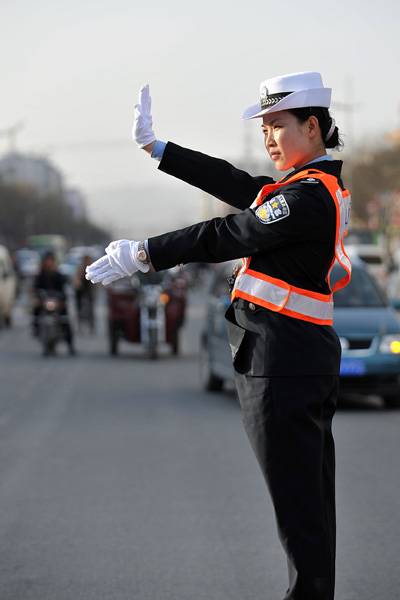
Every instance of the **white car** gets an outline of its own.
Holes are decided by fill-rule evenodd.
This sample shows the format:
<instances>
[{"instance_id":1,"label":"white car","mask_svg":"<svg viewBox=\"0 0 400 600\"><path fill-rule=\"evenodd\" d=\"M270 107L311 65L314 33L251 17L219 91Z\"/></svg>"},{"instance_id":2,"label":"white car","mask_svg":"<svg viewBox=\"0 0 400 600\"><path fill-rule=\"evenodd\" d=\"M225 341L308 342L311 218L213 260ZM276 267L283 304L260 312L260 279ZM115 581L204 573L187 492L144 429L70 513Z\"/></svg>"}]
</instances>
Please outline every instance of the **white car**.
<instances>
[{"instance_id":1,"label":"white car","mask_svg":"<svg viewBox=\"0 0 400 600\"><path fill-rule=\"evenodd\" d=\"M9 253L6 247L0 245L0 326L2 325L11 326L12 311L16 295L16 278Z\"/></svg>"}]
</instances>

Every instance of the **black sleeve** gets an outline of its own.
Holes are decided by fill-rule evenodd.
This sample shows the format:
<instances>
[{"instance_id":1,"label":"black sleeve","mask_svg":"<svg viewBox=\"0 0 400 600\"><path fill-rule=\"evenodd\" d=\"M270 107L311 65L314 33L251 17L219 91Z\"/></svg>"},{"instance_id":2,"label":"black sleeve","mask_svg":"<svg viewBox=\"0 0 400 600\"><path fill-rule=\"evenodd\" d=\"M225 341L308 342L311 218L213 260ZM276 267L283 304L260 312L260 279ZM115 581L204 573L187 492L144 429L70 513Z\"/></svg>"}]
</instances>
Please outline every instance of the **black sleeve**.
<instances>
[{"instance_id":1,"label":"black sleeve","mask_svg":"<svg viewBox=\"0 0 400 600\"><path fill-rule=\"evenodd\" d=\"M165 148L163 156L159 166L160 170L199 188L232 206L242 210L250 206L263 186L275 182L272 178L265 176L254 177L243 171L236 168L226 161L203 154L199 152L181 147L169 141Z\"/></svg>"},{"instance_id":2,"label":"black sleeve","mask_svg":"<svg viewBox=\"0 0 400 600\"><path fill-rule=\"evenodd\" d=\"M231 214L224 218L216 218L148 239L148 245L151 262L156 271L191 262L203 262L216 263L251 256L303 240L319 240L326 244L327 219L330 217L327 205L322 199L320 194L304 194L293 188L277 198L277 216L267 217L270 206L265 206L276 199L273 198L257 209L247 209L238 214ZM278 217L279 210L281 215L287 213L285 217Z\"/></svg>"}]
</instances>

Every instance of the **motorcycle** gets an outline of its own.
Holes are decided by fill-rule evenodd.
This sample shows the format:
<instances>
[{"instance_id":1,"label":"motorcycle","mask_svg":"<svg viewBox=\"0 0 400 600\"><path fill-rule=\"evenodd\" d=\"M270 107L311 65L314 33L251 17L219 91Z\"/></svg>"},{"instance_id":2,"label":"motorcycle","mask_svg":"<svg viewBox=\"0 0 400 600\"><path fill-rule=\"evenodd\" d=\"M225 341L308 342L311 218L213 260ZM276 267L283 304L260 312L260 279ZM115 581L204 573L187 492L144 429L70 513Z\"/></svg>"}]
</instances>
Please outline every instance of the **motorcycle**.
<instances>
[{"instance_id":1,"label":"motorcycle","mask_svg":"<svg viewBox=\"0 0 400 600\"><path fill-rule=\"evenodd\" d=\"M186 305L187 284L183 277L178 277L173 274L166 276L159 273L135 274L130 280L126 279L111 285L108 290L108 326L110 355L118 355L119 340L123 339L127 341L143 345L149 358L156 359L158 355L161 343L169 345L176 356L179 352L179 331L184 321Z\"/></svg>"},{"instance_id":2,"label":"motorcycle","mask_svg":"<svg viewBox=\"0 0 400 600\"><path fill-rule=\"evenodd\" d=\"M66 327L69 327L68 317L65 313L65 300L64 295L53 291L40 290L38 298L39 306L39 312L37 317L38 321L38 337L42 346L42 350L44 357L56 354L56 348L59 341L66 340Z\"/></svg>"},{"instance_id":3,"label":"motorcycle","mask_svg":"<svg viewBox=\"0 0 400 600\"><path fill-rule=\"evenodd\" d=\"M140 320L141 340L150 359L157 359L158 344L165 343L165 303L166 295L162 293L162 286L155 284L150 284L142 287L139 299L140 313Z\"/></svg>"}]
</instances>

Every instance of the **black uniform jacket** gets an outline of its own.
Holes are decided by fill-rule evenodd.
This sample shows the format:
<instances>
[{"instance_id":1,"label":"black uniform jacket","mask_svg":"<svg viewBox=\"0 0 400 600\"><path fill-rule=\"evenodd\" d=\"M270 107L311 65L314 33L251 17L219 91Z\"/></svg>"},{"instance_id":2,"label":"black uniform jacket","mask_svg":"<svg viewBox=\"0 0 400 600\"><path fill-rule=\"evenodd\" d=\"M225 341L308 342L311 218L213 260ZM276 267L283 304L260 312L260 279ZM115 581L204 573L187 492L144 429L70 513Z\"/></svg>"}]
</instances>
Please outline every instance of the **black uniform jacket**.
<instances>
[{"instance_id":1,"label":"black uniform jacket","mask_svg":"<svg viewBox=\"0 0 400 600\"><path fill-rule=\"evenodd\" d=\"M166 146L159 169L207 192L241 211L222 218L216 218L148 239L151 262L157 271L183 263L202 261L215 263L252 255L251 269L282 279L295 286L320 293L330 293L325 278L334 254L336 219L335 205L325 186L317 180L311 181L307 178L278 189L268 199L283 193L287 216L266 222L250 206L263 186L275 181L267 176L253 177L223 160L180 147L170 142ZM238 298L227 311L228 330L235 368L238 372L256 376L313 375L333 375L339 373L340 359L340 343L333 328L289 317L261 307L251 310L247 301ZM335 175L343 188L340 176L342 161L333 160L313 163L310 167Z\"/></svg>"}]
</instances>

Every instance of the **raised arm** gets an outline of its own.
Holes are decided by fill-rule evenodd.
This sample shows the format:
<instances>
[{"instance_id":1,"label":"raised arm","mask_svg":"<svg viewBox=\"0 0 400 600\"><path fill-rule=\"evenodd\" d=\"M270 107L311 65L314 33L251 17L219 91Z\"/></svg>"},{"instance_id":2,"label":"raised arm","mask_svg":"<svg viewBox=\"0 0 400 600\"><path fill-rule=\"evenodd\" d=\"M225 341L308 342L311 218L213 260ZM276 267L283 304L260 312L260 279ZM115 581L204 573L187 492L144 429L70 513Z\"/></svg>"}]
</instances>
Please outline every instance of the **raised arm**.
<instances>
[{"instance_id":1,"label":"raised arm","mask_svg":"<svg viewBox=\"0 0 400 600\"><path fill-rule=\"evenodd\" d=\"M248 208L264 184L273 183L273 178L265 176L253 177L244 171L236 168L226 161L218 158L211 157L202 153L184 148L170 142L163 147L162 143L158 141L158 154L153 157L161 161L159 166L160 170L203 190L232 206L242 210ZM152 155L157 140L152 128L151 101L148 84L139 91L139 102L135 107L135 113L133 129L133 137L140 148Z\"/></svg>"},{"instance_id":2,"label":"raised arm","mask_svg":"<svg viewBox=\"0 0 400 600\"><path fill-rule=\"evenodd\" d=\"M262 187L267 184L275 182L272 178L265 176L253 177L244 171L236 168L225 160L209 156L200 152L181 147L169 141L166 146L159 166L160 170L176 177L206 192L230 205L242 210L248 208L254 200Z\"/></svg>"}]
</instances>

